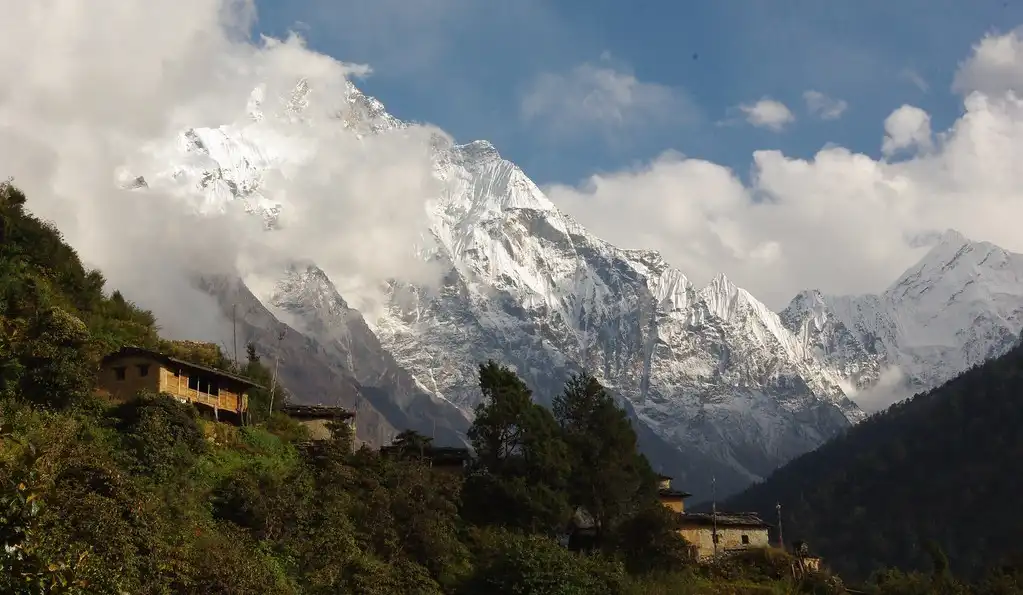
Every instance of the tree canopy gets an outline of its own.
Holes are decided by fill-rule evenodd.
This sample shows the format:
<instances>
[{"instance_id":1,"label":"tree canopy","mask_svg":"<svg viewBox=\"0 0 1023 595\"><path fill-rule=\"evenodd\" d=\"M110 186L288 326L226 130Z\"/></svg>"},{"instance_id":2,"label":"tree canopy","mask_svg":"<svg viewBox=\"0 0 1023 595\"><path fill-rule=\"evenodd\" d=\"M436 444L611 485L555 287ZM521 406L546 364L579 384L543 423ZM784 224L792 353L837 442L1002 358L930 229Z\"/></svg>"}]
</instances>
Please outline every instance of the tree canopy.
<instances>
[{"instance_id":1,"label":"tree canopy","mask_svg":"<svg viewBox=\"0 0 1023 595\"><path fill-rule=\"evenodd\" d=\"M930 392L919 394L865 420L836 439L784 466L765 481L724 503L728 507L770 512L778 501L783 505L785 537L805 540L846 576L863 577L889 566L928 572L940 558L958 574L974 578L1002 560L1020 559L1023 518L1014 503L1023 487L1021 476L1014 471L1023 452L1023 402L1020 398L1023 385L1023 346L1018 346L1003 356L976 367ZM943 553L935 558L935 547Z\"/></svg>"}]
</instances>

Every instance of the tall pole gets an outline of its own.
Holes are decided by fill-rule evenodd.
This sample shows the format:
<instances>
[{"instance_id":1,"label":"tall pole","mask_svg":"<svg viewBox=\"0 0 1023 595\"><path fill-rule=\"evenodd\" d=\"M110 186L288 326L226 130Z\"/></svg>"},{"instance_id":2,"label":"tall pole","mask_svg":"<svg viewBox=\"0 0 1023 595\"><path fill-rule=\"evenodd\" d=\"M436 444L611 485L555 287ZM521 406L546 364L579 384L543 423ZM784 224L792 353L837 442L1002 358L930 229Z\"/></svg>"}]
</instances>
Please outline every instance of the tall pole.
<instances>
[{"instance_id":1,"label":"tall pole","mask_svg":"<svg viewBox=\"0 0 1023 595\"><path fill-rule=\"evenodd\" d=\"M273 407L274 395L277 383L277 378L279 366L280 354L280 344L284 339L286 331L282 330L278 335L278 344L275 356L275 365L271 383L269 405L268 416L272 415Z\"/></svg>"},{"instance_id":2,"label":"tall pole","mask_svg":"<svg viewBox=\"0 0 1023 595\"><path fill-rule=\"evenodd\" d=\"M718 536L717 529L716 506L716 477L712 477L712 539L714 556L717 557L718 553Z\"/></svg>"},{"instance_id":3,"label":"tall pole","mask_svg":"<svg viewBox=\"0 0 1023 595\"><path fill-rule=\"evenodd\" d=\"M237 332L237 320L236 316L237 304L236 302L232 307L232 315L233 337L233 350L235 366L239 367L238 351Z\"/></svg>"},{"instance_id":4,"label":"tall pole","mask_svg":"<svg viewBox=\"0 0 1023 595\"><path fill-rule=\"evenodd\" d=\"M778 528L778 545L783 551L785 548L783 537L782 518L782 507L779 501L776 505Z\"/></svg>"}]
</instances>

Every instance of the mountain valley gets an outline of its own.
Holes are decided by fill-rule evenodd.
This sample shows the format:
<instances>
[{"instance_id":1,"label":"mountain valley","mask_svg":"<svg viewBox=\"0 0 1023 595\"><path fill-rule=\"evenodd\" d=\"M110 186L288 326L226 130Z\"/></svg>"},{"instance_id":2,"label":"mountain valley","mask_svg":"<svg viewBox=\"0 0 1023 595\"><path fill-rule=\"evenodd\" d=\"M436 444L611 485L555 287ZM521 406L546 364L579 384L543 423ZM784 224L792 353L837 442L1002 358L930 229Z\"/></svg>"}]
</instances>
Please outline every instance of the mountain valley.
<instances>
[{"instance_id":1,"label":"mountain valley","mask_svg":"<svg viewBox=\"0 0 1023 595\"><path fill-rule=\"evenodd\" d=\"M547 405L570 373L584 369L601 379L636 421L642 447L658 469L704 499L715 479L719 495L733 493L864 419L868 412L930 387L1013 347L1023 329L1023 256L946 231L915 266L879 295L833 296L805 290L778 314L721 274L700 288L653 250L624 249L599 239L550 202L538 186L485 140L460 145L437 133L427 140L440 193L423 202L428 234L407 241L437 273L438 282L393 278L381 290L376 306L360 311L316 262L295 262L263 279L207 280L205 288L219 299L227 317L243 293L247 308L240 334L264 353L281 354L282 378L295 397L309 402L338 402L367 416L358 438L371 443L386 442L407 426L449 442L460 442L479 400L477 365L490 358L512 367ZM268 235L286 224L291 198L264 183L276 171L298 176L312 144L303 145L301 130L329 126L358 137L402 134L408 125L390 116L381 104L349 83L341 110L318 110L314 86L302 80L276 110L260 91L237 121L218 128L190 128L164 147L149 148L152 171L131 171L137 192L170 188L202 209L217 210L239 202L265 220ZM288 327L286 351L277 329Z\"/></svg>"}]
</instances>

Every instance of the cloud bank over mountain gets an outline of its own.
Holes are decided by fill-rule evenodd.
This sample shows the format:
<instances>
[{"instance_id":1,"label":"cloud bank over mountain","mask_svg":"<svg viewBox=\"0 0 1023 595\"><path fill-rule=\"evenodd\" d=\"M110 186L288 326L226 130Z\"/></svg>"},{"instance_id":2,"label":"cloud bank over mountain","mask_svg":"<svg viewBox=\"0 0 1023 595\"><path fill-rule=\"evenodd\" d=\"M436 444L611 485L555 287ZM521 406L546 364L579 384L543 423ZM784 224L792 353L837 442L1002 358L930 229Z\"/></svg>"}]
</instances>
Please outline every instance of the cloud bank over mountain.
<instances>
[{"instance_id":1,"label":"cloud bank over mountain","mask_svg":"<svg viewBox=\"0 0 1023 595\"><path fill-rule=\"evenodd\" d=\"M983 38L959 68L954 89L963 96L964 114L946 130L932 132L929 114L916 106L899 106L878 129L881 158L855 153L839 146L824 147L810 160L793 158L773 149L754 152L750 184L744 184L736 173L719 165L671 152L629 170L597 174L575 185L555 185L547 189L551 199L596 233L623 247L654 248L700 284L721 270L774 308L783 306L800 288L817 287L828 293L849 294L878 291L923 254L918 236L954 227L973 239L990 241L1013 251L1023 251L1023 240L1016 223L1023 215L1023 172L1016 166L1023 157L1023 77L1023 53L1018 32Z\"/></svg>"},{"instance_id":2,"label":"cloud bank over mountain","mask_svg":"<svg viewBox=\"0 0 1023 595\"><path fill-rule=\"evenodd\" d=\"M170 281L165 288L149 272L156 257L164 269L186 273L196 265L235 272L254 263L238 261L241 253L316 260L348 294L367 292L388 276L425 275L408 246L421 240L426 222L421 207L439 192L426 144L437 129L418 125L367 143L324 132L303 169L267 185L297 207L282 217L282 234L263 234L259 220L232 212L200 220L180 198L139 200L117 188L111 173L150 141L189 126L231 124L255 87L266 84L267 109L282 108L297 78L317 80L315 109L345 109L338 98L346 78L370 74L368 66L350 65L308 49L297 36L284 40L252 39L253 7L244 0L156 0L134 3L72 1L27 3L3 0L7 15L0 66L0 149L10 174L30 195L33 209L56 223L89 262L103 268L114 283L198 335L210 327L205 321L187 328L203 298ZM721 270L776 308L808 285L832 293L876 292L922 254L918 236L953 226L972 237L1023 251L1016 222L1021 214L1019 159L1023 148L1022 51L1017 31L983 38L960 66L953 89L963 96L964 115L947 129L933 133L926 113L913 106L898 107L878 128L880 159L828 145L807 161L771 149L754 152L752 183L745 185L733 171L670 151L642 166L595 175L579 184L550 187L552 200L604 238L626 247L656 248L700 284ZM661 105L654 90L634 83L628 96L644 105ZM582 75L601 81L599 68L567 75L583 93ZM600 85L609 101L622 98L619 86Z\"/></svg>"},{"instance_id":3,"label":"cloud bank over mountain","mask_svg":"<svg viewBox=\"0 0 1023 595\"><path fill-rule=\"evenodd\" d=\"M114 286L156 311L165 327L175 334L212 339L222 334L222 323L212 302L182 281L195 271L243 274L253 267L273 266L285 259L314 259L342 286L372 288L390 276L422 276L423 265L410 248L424 233L423 206L439 192L429 155L430 137L440 132L428 126L414 126L366 142L326 129L313 140L303 131L310 155L297 169L266 183L269 191L289 200L292 207L282 218L280 233L265 234L260 219L235 210L209 217L196 216L196 206L170 190L155 189L143 198L122 189L114 173L150 160L139 149L193 126L234 124L255 88L263 86L265 110L285 110L296 81L303 77L313 82L314 110L333 110L343 118L346 78L368 74L368 67L347 64L308 49L299 37L251 39L254 7L245 0L49 1L28 3L2 0L5 17L0 45L0 151L5 170L28 194L32 211L55 222L90 265L101 268Z\"/></svg>"}]
</instances>

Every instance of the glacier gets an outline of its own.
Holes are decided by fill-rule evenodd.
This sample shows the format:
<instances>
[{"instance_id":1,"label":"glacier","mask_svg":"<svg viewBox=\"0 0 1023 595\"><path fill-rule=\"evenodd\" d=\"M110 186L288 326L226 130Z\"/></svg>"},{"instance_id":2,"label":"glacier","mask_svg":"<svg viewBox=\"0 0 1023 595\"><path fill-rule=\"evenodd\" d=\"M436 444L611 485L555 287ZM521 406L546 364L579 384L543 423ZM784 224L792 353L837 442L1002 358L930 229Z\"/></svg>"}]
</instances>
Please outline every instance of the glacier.
<instances>
[{"instance_id":1,"label":"glacier","mask_svg":"<svg viewBox=\"0 0 1023 595\"><path fill-rule=\"evenodd\" d=\"M276 348L268 326L285 325L306 343L291 348L316 354L308 361L296 354L281 364L297 385L306 386L308 377L329 374L347 379L336 397L345 404L370 408L380 420L359 439L378 444L406 425L437 434L438 424L446 441L461 440L480 399L476 376L478 363L492 358L517 370L540 402L549 403L570 373L585 370L597 376L634 418L643 448L659 470L672 475L690 491L706 493L714 480L722 495L737 491L793 458L812 449L867 416L857 399L864 400L895 373L888 401L930 387L1010 347L1023 329L1023 257L948 231L919 262L880 295L828 296L812 289L799 294L778 314L721 274L700 288L653 250L621 249L595 236L555 206L518 166L503 158L489 141L457 144L438 133L428 142L439 193L424 204L426 238L408 238L439 273L436 284L394 277L381 288L381 307L362 312L350 307L329 277L312 262L292 262L273 279L207 285L226 305L243 292L263 316L247 325L247 337L266 349ZM287 197L267 191L265 180L309 159L316 145L301 136L301 127L332 127L358 138L401 132L409 125L389 115L382 104L348 83L338 109L325 118L310 111L310 84L303 80L271 110L264 89L256 89L238 122L186 130L166 143L143 148L147 170L124 172L122 181L141 193L152 187L172 191L199 212L214 212L236 202L263 218L270 234L289 207ZM317 399L293 387L297 398Z\"/></svg>"}]
</instances>

